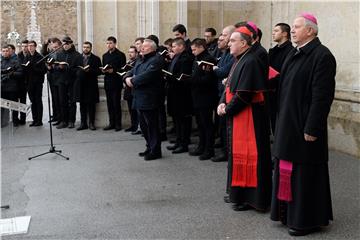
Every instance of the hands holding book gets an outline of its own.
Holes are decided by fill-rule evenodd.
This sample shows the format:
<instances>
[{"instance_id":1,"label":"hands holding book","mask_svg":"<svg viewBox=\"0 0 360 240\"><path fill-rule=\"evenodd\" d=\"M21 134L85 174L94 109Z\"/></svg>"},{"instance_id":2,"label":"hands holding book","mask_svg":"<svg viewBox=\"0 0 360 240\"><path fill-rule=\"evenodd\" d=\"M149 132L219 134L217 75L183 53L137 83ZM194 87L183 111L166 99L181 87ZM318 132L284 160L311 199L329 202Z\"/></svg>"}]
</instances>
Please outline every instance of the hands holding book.
<instances>
[{"instance_id":1,"label":"hands holding book","mask_svg":"<svg viewBox=\"0 0 360 240\"><path fill-rule=\"evenodd\" d=\"M100 67L100 70L104 73L113 73L114 70L113 69L111 65L109 64L104 65L106 66Z\"/></svg>"},{"instance_id":2,"label":"hands holding book","mask_svg":"<svg viewBox=\"0 0 360 240\"><path fill-rule=\"evenodd\" d=\"M170 72L163 69L162 70L163 74L164 72L164 76L167 80L167 77L171 77L174 78L179 81L187 80L187 79L191 78L191 76L187 74L181 73L181 74L178 78L174 77L174 74Z\"/></svg>"},{"instance_id":3,"label":"hands holding book","mask_svg":"<svg viewBox=\"0 0 360 240\"><path fill-rule=\"evenodd\" d=\"M78 66L78 68L79 68L86 72L89 72L90 66L88 65L84 66Z\"/></svg>"},{"instance_id":4,"label":"hands holding book","mask_svg":"<svg viewBox=\"0 0 360 240\"><path fill-rule=\"evenodd\" d=\"M202 70L207 71L212 71L214 66L216 65L210 62L204 61L197 61L198 65Z\"/></svg>"}]
</instances>

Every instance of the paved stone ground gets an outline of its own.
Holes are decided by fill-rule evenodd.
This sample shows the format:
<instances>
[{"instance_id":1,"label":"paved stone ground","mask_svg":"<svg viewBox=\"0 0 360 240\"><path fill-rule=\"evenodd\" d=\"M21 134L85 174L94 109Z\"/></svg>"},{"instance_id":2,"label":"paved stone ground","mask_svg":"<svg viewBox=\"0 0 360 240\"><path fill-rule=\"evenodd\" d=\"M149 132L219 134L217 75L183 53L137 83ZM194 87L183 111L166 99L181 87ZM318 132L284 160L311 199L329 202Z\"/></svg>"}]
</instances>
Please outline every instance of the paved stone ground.
<instances>
[{"instance_id":1,"label":"paved stone ground","mask_svg":"<svg viewBox=\"0 0 360 240\"><path fill-rule=\"evenodd\" d=\"M28 215L32 216L28 234L9 236L3 239L293 239L287 233L287 229L269 219L269 213L260 213L253 211L235 212L223 200L226 177L226 162L214 163L210 161L200 161L186 154L173 155L165 149L169 142L163 144L163 159L146 162L136 154L144 149L144 140L139 136L133 136L123 132L106 132L102 130L93 131L87 130L79 132L72 129L54 130L54 140L57 149L61 149L64 155L71 157L69 161L52 154L28 161L29 157L49 150L49 127L47 123L43 127L31 128L24 126L12 129L8 127L2 129L1 196L1 205L10 204L10 209L1 211L2 218ZM333 207L335 220L324 231L302 238L307 239L359 239L360 195L359 181L360 160L337 152L330 152L330 167Z\"/></svg>"}]
</instances>

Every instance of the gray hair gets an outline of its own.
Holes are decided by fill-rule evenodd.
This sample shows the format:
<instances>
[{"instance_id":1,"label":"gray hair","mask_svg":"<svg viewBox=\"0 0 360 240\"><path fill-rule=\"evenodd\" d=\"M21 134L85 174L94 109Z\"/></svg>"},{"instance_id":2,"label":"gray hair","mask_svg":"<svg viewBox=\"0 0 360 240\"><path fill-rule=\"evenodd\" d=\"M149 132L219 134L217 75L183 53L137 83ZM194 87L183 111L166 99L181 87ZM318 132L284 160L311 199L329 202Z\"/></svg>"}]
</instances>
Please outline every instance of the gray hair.
<instances>
[{"instance_id":1,"label":"gray hair","mask_svg":"<svg viewBox=\"0 0 360 240\"><path fill-rule=\"evenodd\" d=\"M236 28L232 25L228 25L230 26L227 26L222 30L228 32L230 36L233 32L234 32Z\"/></svg>"},{"instance_id":2,"label":"gray hair","mask_svg":"<svg viewBox=\"0 0 360 240\"><path fill-rule=\"evenodd\" d=\"M305 18L304 17L305 22L305 26L307 26L313 29L315 34L316 37L318 34L318 28L317 24L316 24L313 22Z\"/></svg>"},{"instance_id":3,"label":"gray hair","mask_svg":"<svg viewBox=\"0 0 360 240\"><path fill-rule=\"evenodd\" d=\"M157 50L157 46L155 42L153 40L149 39L145 39L144 42L144 43L147 42L151 44L151 46L152 50L156 51Z\"/></svg>"}]
</instances>

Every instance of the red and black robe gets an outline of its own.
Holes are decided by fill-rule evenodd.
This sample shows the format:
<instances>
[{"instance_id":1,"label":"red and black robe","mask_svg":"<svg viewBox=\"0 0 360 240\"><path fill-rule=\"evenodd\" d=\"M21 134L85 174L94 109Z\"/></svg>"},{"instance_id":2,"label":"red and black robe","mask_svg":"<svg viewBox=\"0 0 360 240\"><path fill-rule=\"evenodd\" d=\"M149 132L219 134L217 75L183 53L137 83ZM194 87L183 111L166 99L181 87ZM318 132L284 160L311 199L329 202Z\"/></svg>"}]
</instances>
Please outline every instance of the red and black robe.
<instances>
[{"instance_id":1,"label":"red and black robe","mask_svg":"<svg viewBox=\"0 0 360 240\"><path fill-rule=\"evenodd\" d=\"M234 64L228 78L228 84L221 102L226 103L228 158L228 178L227 189L232 203L247 204L259 210L265 210L269 208L271 196L271 159L269 137L269 122L265 108L264 93L266 88L265 85L267 77L267 69L264 68L259 59L252 51L248 51L237 57L239 58Z\"/></svg>"}]
</instances>

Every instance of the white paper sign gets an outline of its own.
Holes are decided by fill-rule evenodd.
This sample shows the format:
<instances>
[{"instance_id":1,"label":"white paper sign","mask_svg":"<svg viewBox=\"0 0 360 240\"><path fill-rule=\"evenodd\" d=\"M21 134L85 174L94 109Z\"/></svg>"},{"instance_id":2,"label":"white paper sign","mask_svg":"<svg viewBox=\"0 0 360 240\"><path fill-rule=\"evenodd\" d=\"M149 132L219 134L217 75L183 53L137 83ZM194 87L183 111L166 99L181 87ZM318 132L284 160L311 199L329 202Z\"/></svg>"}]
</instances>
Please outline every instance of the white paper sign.
<instances>
[{"instance_id":1,"label":"white paper sign","mask_svg":"<svg viewBox=\"0 0 360 240\"><path fill-rule=\"evenodd\" d=\"M21 234L25 234L27 233L30 222L31 216L21 216L23 217L19 217L4 219L0 219L0 236L8 235Z\"/></svg>"},{"instance_id":2,"label":"white paper sign","mask_svg":"<svg viewBox=\"0 0 360 240\"><path fill-rule=\"evenodd\" d=\"M0 106L3 108L11 109L12 110L27 113L30 111L30 105L27 105L22 103L9 100L1 98L0 99Z\"/></svg>"}]
</instances>

